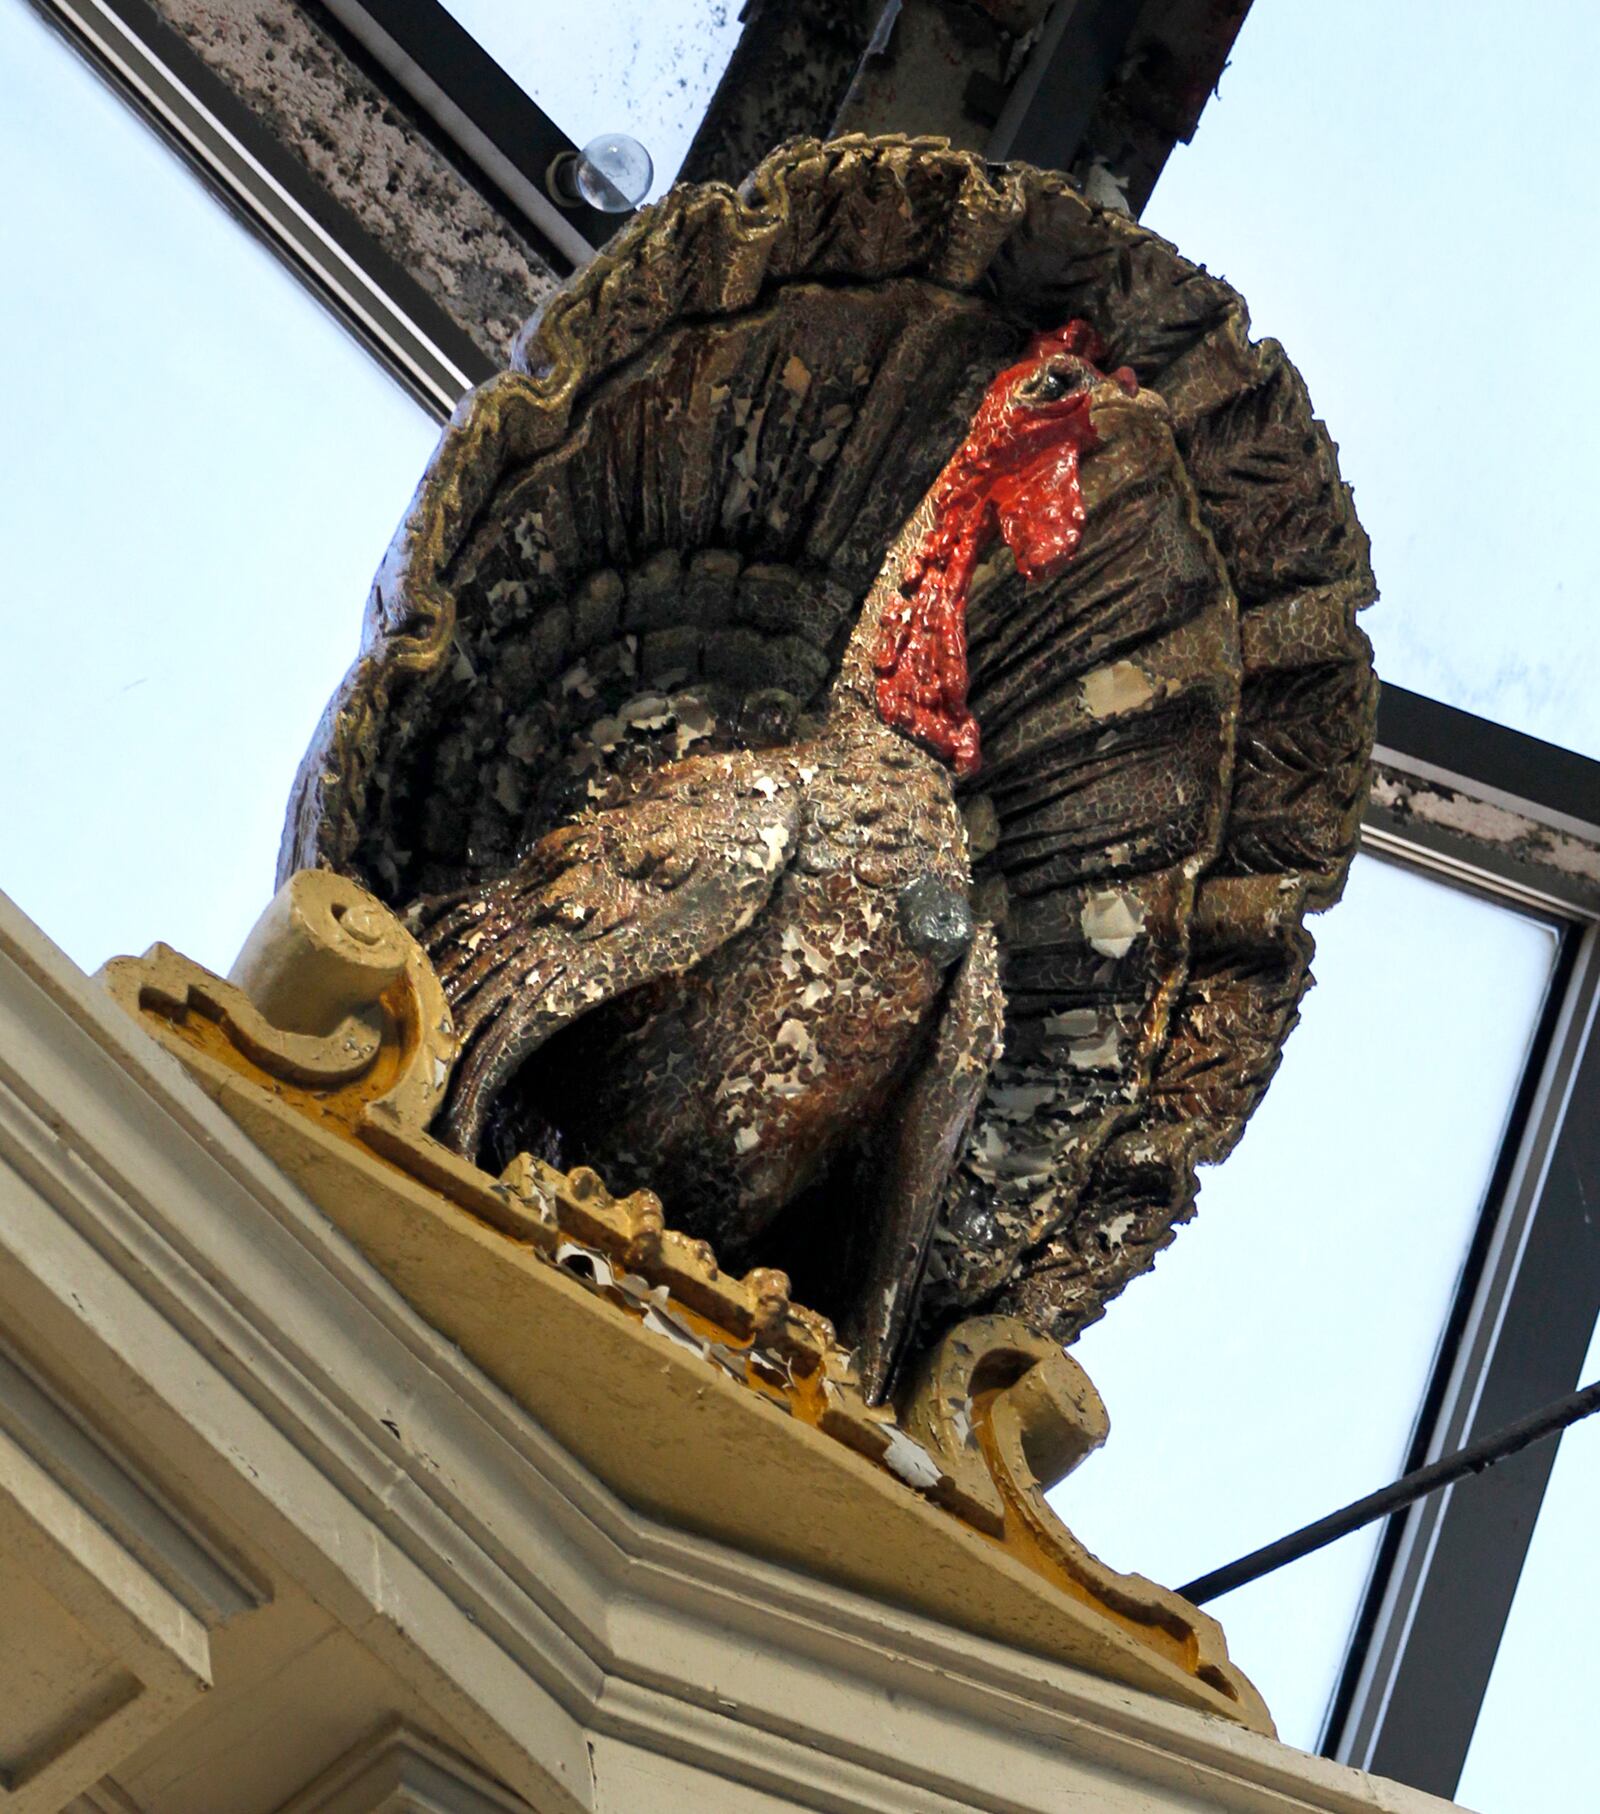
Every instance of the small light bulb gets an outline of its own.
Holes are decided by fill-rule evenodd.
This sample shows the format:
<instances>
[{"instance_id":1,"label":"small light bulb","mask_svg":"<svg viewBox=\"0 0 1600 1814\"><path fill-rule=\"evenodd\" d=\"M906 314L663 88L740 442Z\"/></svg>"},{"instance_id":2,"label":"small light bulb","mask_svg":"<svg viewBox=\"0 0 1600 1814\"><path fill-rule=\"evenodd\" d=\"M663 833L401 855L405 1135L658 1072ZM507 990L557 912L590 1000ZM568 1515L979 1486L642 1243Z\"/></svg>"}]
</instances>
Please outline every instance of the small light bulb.
<instances>
[{"instance_id":1,"label":"small light bulb","mask_svg":"<svg viewBox=\"0 0 1600 1814\"><path fill-rule=\"evenodd\" d=\"M593 208L610 213L625 213L640 205L648 194L654 177L653 163L647 149L632 137L619 133L608 133L589 141L579 156L574 174L576 186L583 199Z\"/></svg>"}]
</instances>

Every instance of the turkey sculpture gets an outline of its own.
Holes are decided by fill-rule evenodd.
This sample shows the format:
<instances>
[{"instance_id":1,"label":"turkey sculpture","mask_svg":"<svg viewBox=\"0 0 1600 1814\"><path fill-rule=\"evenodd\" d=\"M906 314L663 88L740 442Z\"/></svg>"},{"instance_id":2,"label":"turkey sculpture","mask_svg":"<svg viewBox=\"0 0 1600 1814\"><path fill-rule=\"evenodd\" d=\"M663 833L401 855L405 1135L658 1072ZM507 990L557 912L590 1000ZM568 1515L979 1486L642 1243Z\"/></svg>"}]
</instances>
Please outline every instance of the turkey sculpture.
<instances>
[{"instance_id":1,"label":"turkey sculpture","mask_svg":"<svg viewBox=\"0 0 1600 1814\"><path fill-rule=\"evenodd\" d=\"M1068 1341L1193 1213L1196 1165L1226 1155L1269 1079L1309 978L1304 916L1340 892L1365 790L1377 684L1355 613L1374 596L1364 539L1300 380L1274 343L1251 344L1239 297L1126 218L1093 208L1059 175L983 164L938 142L859 139L785 147L744 185L675 189L544 307L501 375L457 410L373 591L364 648L307 754L284 838L283 869L331 865L404 910L442 979L464 1046L436 1132L491 1170L525 1150L661 1196L669 1223L710 1241L723 1266L775 1265L856 1344L863 1385L881 1399L915 1353L961 1315L1003 1308Z\"/></svg>"}]
</instances>

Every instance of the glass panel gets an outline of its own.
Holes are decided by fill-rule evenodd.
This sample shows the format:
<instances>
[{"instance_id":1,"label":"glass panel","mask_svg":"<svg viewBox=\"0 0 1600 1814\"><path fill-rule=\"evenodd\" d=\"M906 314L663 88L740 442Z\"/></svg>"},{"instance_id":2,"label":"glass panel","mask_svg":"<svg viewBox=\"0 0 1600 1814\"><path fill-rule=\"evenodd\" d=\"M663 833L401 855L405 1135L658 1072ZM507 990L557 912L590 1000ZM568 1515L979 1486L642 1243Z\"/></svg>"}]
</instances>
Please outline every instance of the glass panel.
<instances>
[{"instance_id":1,"label":"glass panel","mask_svg":"<svg viewBox=\"0 0 1600 1814\"><path fill-rule=\"evenodd\" d=\"M1191 147L1177 147L1145 216L1147 223L1238 285L1250 302L1256 331L1283 340L1336 439L1372 544L1383 601L1365 620L1386 678L1592 756L1600 756L1600 638L1593 633L1593 602L1600 593L1600 543L1591 532L1595 421L1600 414L1600 364L1586 356L1600 279L1600 238L1579 226L1594 214L1594 97L1600 89L1600 12L1585 0L1548 0L1533 31L1512 30L1500 0L1395 7L1389 0L1347 0L1338 6L1255 5Z\"/></svg>"},{"instance_id":2,"label":"glass panel","mask_svg":"<svg viewBox=\"0 0 1600 1814\"><path fill-rule=\"evenodd\" d=\"M640 140L650 152L656 177L648 199L658 197L674 180L742 31L737 0L618 0L601 7L527 7L512 0L442 0L446 8L579 148L602 133L620 131Z\"/></svg>"},{"instance_id":3,"label":"glass panel","mask_svg":"<svg viewBox=\"0 0 1600 1814\"><path fill-rule=\"evenodd\" d=\"M1271 1088L1234 1156L1203 1179L1198 1220L1074 1347L1111 1413L1112 1437L1053 1497L1062 1518L1106 1562L1176 1587L1388 1482L1399 1470L1557 953L1551 927L1386 862L1358 857L1343 902L1316 924L1318 979ZM1237 1662L1256 1680L1288 1743L1314 1747L1377 1539L1376 1527L1213 1603Z\"/></svg>"},{"instance_id":4,"label":"glass panel","mask_svg":"<svg viewBox=\"0 0 1600 1814\"><path fill-rule=\"evenodd\" d=\"M0 364L12 406L0 503L6 639L0 686L8 753L0 783L0 885L86 968L160 938L224 971L272 888L279 829L298 755L355 648L365 589L437 435L435 425L23 4L0 2L0 211L7 245L0 294Z\"/></svg>"},{"instance_id":5,"label":"glass panel","mask_svg":"<svg viewBox=\"0 0 1600 1814\"><path fill-rule=\"evenodd\" d=\"M1600 1556L1594 1540L1595 1512L1600 1503L1600 1423L1590 1419L1563 1434L1456 1797L1483 1814L1522 1814L1527 1808L1581 1810L1594 1806L1596 1769L1593 1725L1597 1677L1592 1625L1593 1609L1600 1605ZM1600 1332L1598 1328L1575 1386L1600 1376Z\"/></svg>"}]
</instances>

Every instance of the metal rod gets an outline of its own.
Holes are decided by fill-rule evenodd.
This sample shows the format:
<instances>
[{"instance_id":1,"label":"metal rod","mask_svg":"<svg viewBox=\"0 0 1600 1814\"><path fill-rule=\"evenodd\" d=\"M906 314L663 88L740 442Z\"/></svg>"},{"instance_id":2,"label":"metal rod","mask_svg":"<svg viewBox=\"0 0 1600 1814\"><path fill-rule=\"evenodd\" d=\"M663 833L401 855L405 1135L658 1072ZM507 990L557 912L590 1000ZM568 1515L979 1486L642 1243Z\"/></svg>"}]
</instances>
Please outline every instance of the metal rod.
<instances>
[{"instance_id":1,"label":"metal rod","mask_svg":"<svg viewBox=\"0 0 1600 1814\"><path fill-rule=\"evenodd\" d=\"M1388 1486L1175 1590L1186 1600L1199 1605L1248 1584L1442 1488L1471 1473L1477 1473L1600 1410L1600 1380L1444 1457L1408 1473Z\"/></svg>"}]
</instances>

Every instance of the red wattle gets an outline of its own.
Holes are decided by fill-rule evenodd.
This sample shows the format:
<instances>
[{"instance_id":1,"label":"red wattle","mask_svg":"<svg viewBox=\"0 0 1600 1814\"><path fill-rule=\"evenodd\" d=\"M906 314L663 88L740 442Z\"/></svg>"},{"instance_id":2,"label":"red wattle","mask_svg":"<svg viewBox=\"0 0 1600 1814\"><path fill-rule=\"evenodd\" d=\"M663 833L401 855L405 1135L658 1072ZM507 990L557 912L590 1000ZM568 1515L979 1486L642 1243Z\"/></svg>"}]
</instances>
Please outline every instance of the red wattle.
<instances>
[{"instance_id":1,"label":"red wattle","mask_svg":"<svg viewBox=\"0 0 1600 1814\"><path fill-rule=\"evenodd\" d=\"M978 769L980 730L967 704L968 677L965 621L970 583L978 562L997 535L1003 537L1025 582L1046 579L1059 572L1081 541L1085 513L1079 476L1080 455L1097 444L1086 389L1046 405L1022 400L1019 386L1053 357L1067 352L1089 363L1105 357L1104 345L1087 323L1075 320L1053 333L1036 335L1022 361L1000 373L987 389L966 438L942 471L933 490L933 523L905 566L897 597L883 610L874 661L876 706L884 721L915 736L966 776ZM1123 367L1111 375L1131 395L1138 388L1132 372Z\"/></svg>"}]
</instances>

